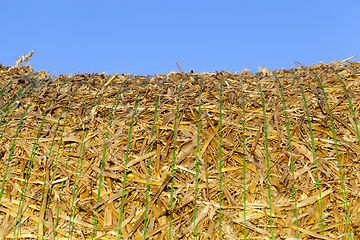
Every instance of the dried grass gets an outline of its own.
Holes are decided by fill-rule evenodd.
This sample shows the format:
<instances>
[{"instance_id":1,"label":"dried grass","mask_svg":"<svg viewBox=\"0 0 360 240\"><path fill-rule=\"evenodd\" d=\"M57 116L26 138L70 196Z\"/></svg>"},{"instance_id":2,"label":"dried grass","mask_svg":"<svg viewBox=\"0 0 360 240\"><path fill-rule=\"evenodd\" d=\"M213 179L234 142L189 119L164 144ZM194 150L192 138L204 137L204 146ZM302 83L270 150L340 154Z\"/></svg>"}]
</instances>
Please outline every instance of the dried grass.
<instances>
[{"instance_id":1,"label":"dried grass","mask_svg":"<svg viewBox=\"0 0 360 240\"><path fill-rule=\"evenodd\" d=\"M360 63L343 61L306 67L302 65L292 70L270 71L262 68L257 74L244 70L240 74L227 72L213 73L171 73L167 75L145 76L91 74L82 74L54 77L43 72L34 72L30 66L0 67L1 100L0 177L2 186L0 208L0 238L49 238L100 239L117 239L119 220L122 214L121 239L141 239L144 234L144 216L148 170L147 165L151 158L146 238L151 239L168 239L170 215L172 223L171 232L173 239L193 239L195 221L198 239L217 239L219 232L219 212L221 195L221 239L293 239L298 234L299 239L351 239L359 239L359 142L357 130L348 99L352 102L354 114L358 120L360 103L359 76ZM198 192L196 205L197 213L194 218L196 161L199 160ZM199 92L202 80L199 150L197 154ZM315 151L314 155L305 104L299 83L303 89L311 124ZM176 138L174 179L172 173L174 142L174 126L176 114ZM153 137L154 114L158 95L159 99ZM285 104L283 104L277 79L281 83ZM170 202L172 180L173 184L173 206ZM339 81L339 76L344 82L348 95ZM316 74L321 82L326 96L322 92ZM221 107L220 102L220 79L222 83ZM182 80L182 90L177 98ZM219 174L220 160L223 165ZM121 210L123 196L123 215ZM221 175L221 190L219 185Z\"/></svg>"}]
</instances>

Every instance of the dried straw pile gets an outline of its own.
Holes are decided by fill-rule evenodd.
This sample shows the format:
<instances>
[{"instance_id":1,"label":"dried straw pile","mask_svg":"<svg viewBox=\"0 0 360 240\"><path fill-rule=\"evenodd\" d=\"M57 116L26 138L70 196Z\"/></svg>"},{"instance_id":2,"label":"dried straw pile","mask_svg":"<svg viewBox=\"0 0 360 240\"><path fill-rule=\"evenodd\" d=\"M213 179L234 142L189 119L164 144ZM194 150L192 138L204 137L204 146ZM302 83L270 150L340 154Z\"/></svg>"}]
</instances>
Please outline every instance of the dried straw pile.
<instances>
[{"instance_id":1,"label":"dried straw pile","mask_svg":"<svg viewBox=\"0 0 360 240\"><path fill-rule=\"evenodd\" d=\"M31 66L0 67L1 100L0 158L0 238L30 238L117 239L121 233L121 239L143 239L145 234L148 239L167 239L170 233L173 239L193 239L195 234L200 239L217 239L220 232L222 239L351 239L359 239L359 156L360 152L358 125L360 110L360 63L343 61L306 67L302 65L292 70L271 71L264 69L255 74L245 70L240 74L226 72L214 73L170 73L166 75L147 76L84 74L53 77L42 72L34 72ZM147 182L150 192L147 198Z\"/></svg>"}]
</instances>

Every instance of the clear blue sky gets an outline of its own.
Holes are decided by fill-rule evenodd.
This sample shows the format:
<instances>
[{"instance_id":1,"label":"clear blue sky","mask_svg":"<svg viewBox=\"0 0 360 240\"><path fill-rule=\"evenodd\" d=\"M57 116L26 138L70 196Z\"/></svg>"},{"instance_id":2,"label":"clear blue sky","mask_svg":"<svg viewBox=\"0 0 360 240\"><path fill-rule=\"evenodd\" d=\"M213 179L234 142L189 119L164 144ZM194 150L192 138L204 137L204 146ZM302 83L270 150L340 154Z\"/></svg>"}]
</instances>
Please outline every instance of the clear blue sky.
<instances>
[{"instance_id":1,"label":"clear blue sky","mask_svg":"<svg viewBox=\"0 0 360 240\"><path fill-rule=\"evenodd\" d=\"M0 61L3 65L12 66L19 55L34 50L35 52L29 63L37 71L43 69L56 75L81 72L81 73L104 72L108 74L128 72L135 75L164 74L178 69L175 62L179 63L183 71L208 72L226 70L233 72L248 68L256 72L258 67L265 67L272 70L285 68L289 69L298 61L305 65L310 65L323 61L327 63L360 54L360 1L294 1L290 0L276 1L234 1L220 1L206 0L199 1L151 0L101 0L93 1L71 0L50 0L46 1L34 0L6 1L1 2ZM360 57L355 57L353 61L359 61Z\"/></svg>"}]
</instances>

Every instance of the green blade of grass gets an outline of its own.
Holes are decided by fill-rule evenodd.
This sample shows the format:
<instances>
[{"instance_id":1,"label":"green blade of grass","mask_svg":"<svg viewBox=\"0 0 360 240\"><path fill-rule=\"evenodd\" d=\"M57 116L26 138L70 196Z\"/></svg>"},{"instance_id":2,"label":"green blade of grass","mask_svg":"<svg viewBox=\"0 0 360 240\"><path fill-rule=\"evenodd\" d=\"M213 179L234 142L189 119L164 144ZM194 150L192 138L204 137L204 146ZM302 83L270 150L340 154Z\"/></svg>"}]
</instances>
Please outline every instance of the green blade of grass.
<instances>
[{"instance_id":1,"label":"green blade of grass","mask_svg":"<svg viewBox=\"0 0 360 240\"><path fill-rule=\"evenodd\" d=\"M334 123L330 106L328 102L327 96L324 89L320 79L316 73L312 70L311 70L317 79L323 94L326 105L327 106L328 112L330 119L333 138L334 142L337 161L339 174L340 175L341 183L342 194L344 205L344 209L346 221L346 227L347 231L348 239L352 239L351 230L351 228L349 216L348 202L346 194L342 168L339 153L338 147L337 138L335 130Z\"/></svg>"},{"instance_id":2,"label":"green blade of grass","mask_svg":"<svg viewBox=\"0 0 360 240\"><path fill-rule=\"evenodd\" d=\"M222 226L221 206L222 208L222 91L223 89L222 78L221 76L219 80L220 82L220 87L219 106L219 140L220 144L219 149L219 227L218 225L219 231L219 240L221 239L222 231L221 224Z\"/></svg>"},{"instance_id":3,"label":"green blade of grass","mask_svg":"<svg viewBox=\"0 0 360 240\"><path fill-rule=\"evenodd\" d=\"M282 86L280 81L274 72L272 72L277 81L282 101L283 108L284 112L286 125L288 140L289 141L288 145L288 149L290 153L290 169L292 176L292 183L293 193L292 198L295 205L294 213L296 220L296 228L295 237L298 238L299 236L299 227L298 218L297 199L297 195L296 193L295 182L294 165L292 147L291 143L292 143L290 130L290 126L287 108Z\"/></svg>"},{"instance_id":4,"label":"green blade of grass","mask_svg":"<svg viewBox=\"0 0 360 240\"><path fill-rule=\"evenodd\" d=\"M267 171L267 180L269 204L269 211L270 209L269 219L271 239L274 239L273 230L273 222L272 209L271 190L270 168L269 156L268 143L267 123L265 104L265 103L262 90L260 81L257 75L255 75L256 78L258 83L258 87L260 92L261 99L263 112L264 124L265 144L266 155Z\"/></svg>"},{"instance_id":5,"label":"green blade of grass","mask_svg":"<svg viewBox=\"0 0 360 240\"><path fill-rule=\"evenodd\" d=\"M244 206L244 240L247 240L247 235L246 216L246 157L244 153L243 160L243 185L244 193L243 198L244 198L243 202ZM241 92L241 97L242 115L243 119L242 126L242 136L243 152L246 152L245 132L245 104L243 88L241 77L239 74L239 80Z\"/></svg>"},{"instance_id":6,"label":"green blade of grass","mask_svg":"<svg viewBox=\"0 0 360 240\"><path fill-rule=\"evenodd\" d=\"M198 189L199 169L199 160L200 140L201 120L201 98L202 90L203 80L201 77L200 82L199 90L198 109L198 119L197 134L196 153L195 182L195 187L194 206L194 230L193 228L195 239L197 238L196 218L197 216L197 207Z\"/></svg>"},{"instance_id":7,"label":"green blade of grass","mask_svg":"<svg viewBox=\"0 0 360 240\"><path fill-rule=\"evenodd\" d=\"M176 160L176 143L178 119L180 104L181 91L184 79L182 78L179 89L177 99L177 103L175 115L174 124L173 146L172 158L173 160L171 172L172 174L170 198L170 207L169 226L169 239L172 239L171 234L172 230L173 210L173 201L174 183L174 179Z\"/></svg>"}]
</instances>

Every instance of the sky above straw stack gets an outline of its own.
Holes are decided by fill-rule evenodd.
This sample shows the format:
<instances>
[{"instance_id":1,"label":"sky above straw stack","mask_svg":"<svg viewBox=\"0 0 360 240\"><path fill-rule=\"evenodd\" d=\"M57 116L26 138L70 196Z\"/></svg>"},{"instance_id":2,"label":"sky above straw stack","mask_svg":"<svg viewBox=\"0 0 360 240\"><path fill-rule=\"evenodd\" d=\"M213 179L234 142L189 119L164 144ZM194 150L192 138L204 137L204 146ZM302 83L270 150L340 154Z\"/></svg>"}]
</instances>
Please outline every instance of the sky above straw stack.
<instances>
[{"instance_id":1,"label":"sky above straw stack","mask_svg":"<svg viewBox=\"0 0 360 240\"><path fill-rule=\"evenodd\" d=\"M128 1L120 0L88 1L34 1L1 1L0 63L7 66L15 65L16 58L34 49L35 53L29 63L37 71L43 69L55 75L73 73L90 73L94 72L111 74L128 72L134 75L166 74L171 71L178 71L176 64L178 62L183 71L206 72L226 70L232 72L240 71L246 68L256 72L258 67L264 67L271 70L280 69L288 69L297 66L296 61L306 65L311 65L320 61L327 63L344 59L360 54L359 32L360 14L360 1L234 1L193 0L173 1L165 0L142 1L138 0ZM359 61L360 57L355 57L352 61Z\"/></svg>"}]
</instances>

